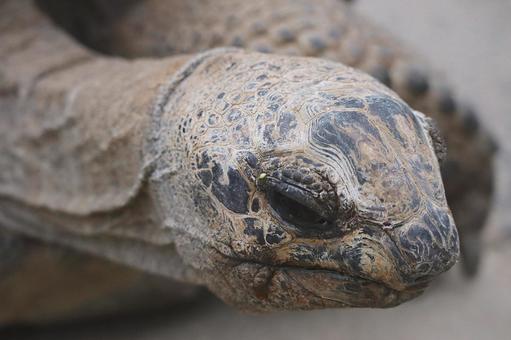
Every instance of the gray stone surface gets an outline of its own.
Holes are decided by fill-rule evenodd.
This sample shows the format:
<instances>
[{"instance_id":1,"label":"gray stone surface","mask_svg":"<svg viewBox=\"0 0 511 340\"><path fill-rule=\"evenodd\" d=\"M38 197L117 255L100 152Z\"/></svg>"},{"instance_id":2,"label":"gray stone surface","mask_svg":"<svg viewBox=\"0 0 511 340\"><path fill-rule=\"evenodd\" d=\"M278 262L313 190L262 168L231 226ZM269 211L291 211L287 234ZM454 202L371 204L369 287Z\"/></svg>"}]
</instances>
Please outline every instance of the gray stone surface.
<instances>
[{"instance_id":1,"label":"gray stone surface","mask_svg":"<svg viewBox=\"0 0 511 340\"><path fill-rule=\"evenodd\" d=\"M396 308L387 310L328 310L309 312L281 313L266 315L242 315L211 297L204 302L174 311L132 320L123 320L113 323L91 324L69 327L58 330L40 330L30 336L22 337L33 339L195 339L351 339L395 339L509 339L511 335L511 212L511 144L509 136L511 127L511 1L503 0L482 1L478 0L359 0L357 6L365 13L422 52L438 69L445 71L458 93L478 107L486 124L496 135L501 145L498 168L498 191L495 207L485 235L487 251L480 275L475 281L467 282L456 268L442 278L421 298Z\"/></svg>"}]
</instances>

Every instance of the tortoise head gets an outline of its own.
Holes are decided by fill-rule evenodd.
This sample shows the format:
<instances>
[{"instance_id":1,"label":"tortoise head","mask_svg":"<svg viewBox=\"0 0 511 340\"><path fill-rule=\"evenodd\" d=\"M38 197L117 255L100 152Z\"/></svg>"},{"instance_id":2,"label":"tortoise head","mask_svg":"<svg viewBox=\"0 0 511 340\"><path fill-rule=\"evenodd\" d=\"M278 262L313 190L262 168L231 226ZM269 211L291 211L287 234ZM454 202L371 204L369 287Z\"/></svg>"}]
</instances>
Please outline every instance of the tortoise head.
<instances>
[{"instance_id":1,"label":"tortoise head","mask_svg":"<svg viewBox=\"0 0 511 340\"><path fill-rule=\"evenodd\" d=\"M396 305L420 294L432 278L450 268L458 258L458 236L444 193L435 149L441 149L430 133L431 125L423 115L413 111L392 92L369 77L341 65L319 60L243 53L239 52L211 60L197 69L194 75L203 81L200 95L195 94L193 107L185 117L193 117L186 142L196 185L192 191L204 224L208 241L197 247L210 266L201 265L206 283L218 295L228 302L249 310L302 309L344 306L359 307L384 307Z\"/></svg>"}]
</instances>

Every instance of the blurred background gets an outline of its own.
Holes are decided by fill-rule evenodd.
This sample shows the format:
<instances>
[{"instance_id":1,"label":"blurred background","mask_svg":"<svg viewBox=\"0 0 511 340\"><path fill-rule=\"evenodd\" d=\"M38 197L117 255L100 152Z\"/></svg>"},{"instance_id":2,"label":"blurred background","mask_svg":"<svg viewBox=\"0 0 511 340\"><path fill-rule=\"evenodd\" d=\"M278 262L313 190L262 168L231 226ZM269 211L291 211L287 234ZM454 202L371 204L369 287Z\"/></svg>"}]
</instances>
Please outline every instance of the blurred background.
<instances>
[{"instance_id":1,"label":"blurred background","mask_svg":"<svg viewBox=\"0 0 511 340\"><path fill-rule=\"evenodd\" d=\"M364 14L416 49L418 53L426 57L435 68L444 72L459 95L475 105L481 114L481 119L499 141L497 192L493 211L484 234L486 250L479 275L470 282L461 275L459 268L455 268L438 280L422 297L404 305L389 310L371 310L367 309L277 313L266 315L253 315L241 314L207 294L191 304L176 306L172 310L131 318L125 318L53 328L34 329L0 335L2 339L193 339L352 339L511 339L511 97L511 0L428 0L357 0L355 6Z\"/></svg>"}]
</instances>

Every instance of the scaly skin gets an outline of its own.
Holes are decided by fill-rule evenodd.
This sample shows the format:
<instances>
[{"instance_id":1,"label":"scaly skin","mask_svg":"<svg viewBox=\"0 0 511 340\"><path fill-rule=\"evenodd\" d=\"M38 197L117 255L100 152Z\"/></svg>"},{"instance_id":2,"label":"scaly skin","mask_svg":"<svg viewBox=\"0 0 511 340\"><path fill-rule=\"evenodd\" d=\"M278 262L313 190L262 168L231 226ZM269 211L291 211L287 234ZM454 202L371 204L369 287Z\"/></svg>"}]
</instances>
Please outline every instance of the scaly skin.
<instances>
[{"instance_id":1,"label":"scaly skin","mask_svg":"<svg viewBox=\"0 0 511 340\"><path fill-rule=\"evenodd\" d=\"M319 59L281 56L222 49L161 59L126 60L102 57L75 44L26 1L3 1L0 22L0 120L0 226L184 282L204 285L224 300L244 310L259 311L337 307L390 307L418 296L432 279L452 266L458 257L458 236L445 197L435 150L441 152L433 125L420 113L412 110L390 90L368 76L343 65Z\"/></svg>"},{"instance_id":2,"label":"scaly skin","mask_svg":"<svg viewBox=\"0 0 511 340\"><path fill-rule=\"evenodd\" d=\"M467 274L475 274L479 260L479 235L489 212L493 190L495 144L488 132L481 127L476 115L470 108L456 102L444 80L429 69L423 61L383 31L355 13L351 7L337 0L271 0L253 1L231 0L148 0L125 2L95 0L86 2L84 9L76 11L80 3L73 2L73 8L67 8L61 0L45 0L43 4L50 12L55 14L56 20L78 35L83 42L105 53L128 57L153 56L164 56L180 53L191 53L219 46L236 46L262 52L320 57L340 62L360 69L374 76L392 89L412 107L427 114L437 122L441 134L447 141L448 151L442 170L448 200L461 235L461 249L464 256L464 267ZM74 27L69 27L63 19L73 20ZM65 15L58 16L59 7Z\"/></svg>"}]
</instances>

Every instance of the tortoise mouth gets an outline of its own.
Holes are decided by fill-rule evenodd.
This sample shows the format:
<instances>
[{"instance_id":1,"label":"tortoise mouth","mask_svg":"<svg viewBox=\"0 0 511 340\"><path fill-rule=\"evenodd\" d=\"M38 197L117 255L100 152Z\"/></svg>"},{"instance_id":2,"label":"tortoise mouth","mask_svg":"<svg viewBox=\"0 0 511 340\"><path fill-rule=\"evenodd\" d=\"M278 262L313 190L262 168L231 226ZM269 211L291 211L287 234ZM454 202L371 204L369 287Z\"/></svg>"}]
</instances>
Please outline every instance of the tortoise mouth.
<instances>
[{"instance_id":1,"label":"tortoise mouth","mask_svg":"<svg viewBox=\"0 0 511 340\"><path fill-rule=\"evenodd\" d=\"M375 308L384 308L393 307L416 297L422 294L428 286L430 282L418 284L399 290L389 287L386 283L371 280L357 276L353 276L331 270L289 267L280 268L291 278L300 284L302 288L319 299L330 301L344 307Z\"/></svg>"},{"instance_id":2,"label":"tortoise mouth","mask_svg":"<svg viewBox=\"0 0 511 340\"><path fill-rule=\"evenodd\" d=\"M243 259L231 259L237 263L232 267L233 276L242 281L241 285L246 292L253 297L251 303L251 310L278 310L332 308L346 307L373 308L384 308L393 307L421 295L429 284L429 280L405 287L401 289L397 289L390 287L385 283L329 269L313 267L290 265L278 265Z\"/></svg>"}]
</instances>

